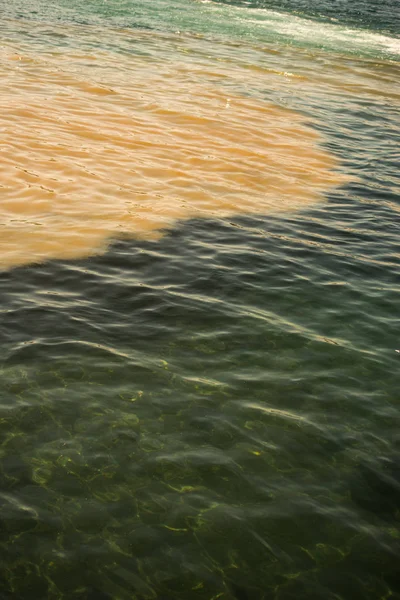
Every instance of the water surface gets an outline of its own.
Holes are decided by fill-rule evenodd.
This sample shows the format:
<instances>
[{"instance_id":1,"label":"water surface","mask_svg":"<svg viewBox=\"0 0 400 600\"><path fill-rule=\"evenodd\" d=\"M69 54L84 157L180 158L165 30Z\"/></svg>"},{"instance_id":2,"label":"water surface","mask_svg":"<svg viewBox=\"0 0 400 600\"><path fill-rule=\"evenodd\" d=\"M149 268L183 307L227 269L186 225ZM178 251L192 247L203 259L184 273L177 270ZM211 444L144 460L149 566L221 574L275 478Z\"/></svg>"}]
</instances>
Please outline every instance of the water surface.
<instances>
[{"instance_id":1,"label":"water surface","mask_svg":"<svg viewBox=\"0 0 400 600\"><path fill-rule=\"evenodd\" d=\"M151 2L51 2L21 0L1 7L0 90L0 296L1 300L0 493L0 596L7 599L118 600L168 600L400 599L400 486L398 293L399 289L399 50L397 6L387 3L220 3L177 0Z\"/></svg>"}]
</instances>

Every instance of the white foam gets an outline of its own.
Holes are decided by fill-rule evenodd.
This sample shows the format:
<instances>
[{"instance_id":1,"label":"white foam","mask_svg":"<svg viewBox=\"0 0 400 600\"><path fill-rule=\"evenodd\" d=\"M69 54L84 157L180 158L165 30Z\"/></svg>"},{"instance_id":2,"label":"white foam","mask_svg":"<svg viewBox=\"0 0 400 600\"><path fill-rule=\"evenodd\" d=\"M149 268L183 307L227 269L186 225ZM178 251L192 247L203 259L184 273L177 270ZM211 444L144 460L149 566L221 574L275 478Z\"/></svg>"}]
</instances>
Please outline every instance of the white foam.
<instances>
[{"instance_id":1,"label":"white foam","mask_svg":"<svg viewBox=\"0 0 400 600\"><path fill-rule=\"evenodd\" d=\"M289 39L307 46L322 47L333 50L349 52L359 51L371 54L381 53L385 54L400 55L400 39L361 29L346 27L337 23L324 23L305 18L266 9L259 9L239 7L229 7L232 12L242 23L251 25Z\"/></svg>"},{"instance_id":2,"label":"white foam","mask_svg":"<svg viewBox=\"0 0 400 600\"><path fill-rule=\"evenodd\" d=\"M352 49L356 47L363 48L370 51L374 49L383 52L389 52L395 54L400 54L400 40L376 33L363 30L345 27L337 25L316 22L311 20L297 17L293 17L290 19L274 20L274 28L277 32L294 38L301 41L307 42L320 43L325 46L329 45L333 48Z\"/></svg>"}]
</instances>

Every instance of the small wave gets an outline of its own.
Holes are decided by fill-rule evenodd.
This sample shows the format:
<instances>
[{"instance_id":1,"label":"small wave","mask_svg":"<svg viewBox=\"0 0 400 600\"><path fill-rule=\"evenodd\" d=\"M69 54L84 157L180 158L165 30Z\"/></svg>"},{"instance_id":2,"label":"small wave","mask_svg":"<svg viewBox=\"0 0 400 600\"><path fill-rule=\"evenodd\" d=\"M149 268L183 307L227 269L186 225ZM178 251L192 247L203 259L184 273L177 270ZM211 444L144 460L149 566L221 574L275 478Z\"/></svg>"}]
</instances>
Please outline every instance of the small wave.
<instances>
[{"instance_id":1,"label":"small wave","mask_svg":"<svg viewBox=\"0 0 400 600\"><path fill-rule=\"evenodd\" d=\"M322 48L339 52L360 53L370 56L380 54L400 55L400 39L362 29L347 27L337 23L325 23L297 16L270 10L239 7L231 7L232 14L244 24L250 25L254 30L272 36L277 35L281 38L285 38L290 44L299 44L303 46Z\"/></svg>"}]
</instances>

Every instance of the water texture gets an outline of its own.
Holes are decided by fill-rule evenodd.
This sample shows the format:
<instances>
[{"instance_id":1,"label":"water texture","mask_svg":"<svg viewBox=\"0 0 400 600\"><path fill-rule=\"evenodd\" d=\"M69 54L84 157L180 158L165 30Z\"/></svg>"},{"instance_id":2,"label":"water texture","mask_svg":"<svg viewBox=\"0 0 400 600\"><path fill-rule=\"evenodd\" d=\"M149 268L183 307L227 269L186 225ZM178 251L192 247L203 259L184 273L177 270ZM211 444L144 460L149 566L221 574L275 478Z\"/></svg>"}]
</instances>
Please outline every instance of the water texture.
<instances>
[{"instance_id":1,"label":"water texture","mask_svg":"<svg viewBox=\"0 0 400 600\"><path fill-rule=\"evenodd\" d=\"M397 5L389 2L216 3L183 0L82 2L20 0L0 7L0 313L0 598L7 600L327 600L400 600L399 301L399 49Z\"/></svg>"},{"instance_id":2,"label":"water texture","mask_svg":"<svg viewBox=\"0 0 400 600\"><path fill-rule=\"evenodd\" d=\"M295 112L230 91L214 80L240 79L243 72L249 83L257 77L247 75L243 67L224 66L211 70L206 60L156 63L153 57L146 59L107 52L56 52L52 46L44 55L29 56L25 47L17 53L9 48L4 53L2 78L5 84L0 121L3 133L1 177L3 187L1 261L6 266L50 258L72 258L95 252L118 232L144 235L170 227L178 218L290 210L322 199L322 192L347 180L339 171L339 162L320 147L320 136L306 124L306 119ZM172 46L172 53L178 40L164 36L154 42L154 34L134 35L123 32L119 37L127 44ZM90 44L91 31L84 30L84 45Z\"/></svg>"}]
</instances>

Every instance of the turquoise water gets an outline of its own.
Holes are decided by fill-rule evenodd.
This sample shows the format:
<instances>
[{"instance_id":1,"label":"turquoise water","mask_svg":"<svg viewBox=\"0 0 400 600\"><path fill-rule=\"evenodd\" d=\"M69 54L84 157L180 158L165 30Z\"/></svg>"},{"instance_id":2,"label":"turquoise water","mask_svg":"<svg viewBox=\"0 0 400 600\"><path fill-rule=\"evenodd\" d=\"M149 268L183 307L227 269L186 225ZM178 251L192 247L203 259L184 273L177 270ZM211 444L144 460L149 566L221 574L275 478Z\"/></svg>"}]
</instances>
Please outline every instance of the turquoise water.
<instances>
[{"instance_id":1,"label":"turquoise water","mask_svg":"<svg viewBox=\"0 0 400 600\"><path fill-rule=\"evenodd\" d=\"M3 56L19 58L0 65L20 93L27 110L2 120L1 156L4 163L0 287L1 308L0 485L0 599L24 600L176 600L355 600L400 599L399 278L400 274L399 127L399 18L395 2L222 3L175 0L151 2L20 2L0 6ZM111 226L108 244L65 257L53 247L40 258L25 242L40 219L39 242L45 244L55 216L40 204L28 207L14 195L10 173L26 161L26 175L20 197L36 185L28 176L40 162L28 130L37 127L29 101L34 92L52 109L49 79L86 83L87 113L112 109L132 84L146 115L175 107L175 95L201 110L200 91L233 106L239 97L261 110L266 102L275 106L271 121L286 113L291 124L298 117L320 135L319 146L332 157L344 178L340 185L321 184L323 193L308 203L295 203L303 188L293 186L293 200L284 212L272 199L281 193L262 179L269 205L247 210L242 202L236 210L189 211L169 221L168 203L150 205L167 215L164 236L153 236L122 218ZM173 136L158 146L150 131L156 122L149 120L143 144L160 157L154 174L143 170L155 191L166 156L176 153ZM95 174L90 184L120 168L116 158L99 166L95 154L83 164ZM236 152L255 134L242 116L243 130L234 119L228 132L237 131ZM75 185L75 159L70 146L72 166L57 176L67 178L80 203L86 196ZM171 197L184 198L191 179L182 177L172 188ZM142 163L148 155L131 155L133 189ZM58 116L60 146L66 125L75 115L66 103L67 121ZM11 85L0 94L3 115L10 109ZM264 193L248 179L243 192L258 199ZM187 150L183 147L166 169L177 169ZM305 186L314 191L311 170ZM134 124L125 134L139 136ZM107 187L105 197L118 198ZM91 188L96 201L100 188Z\"/></svg>"}]
</instances>

